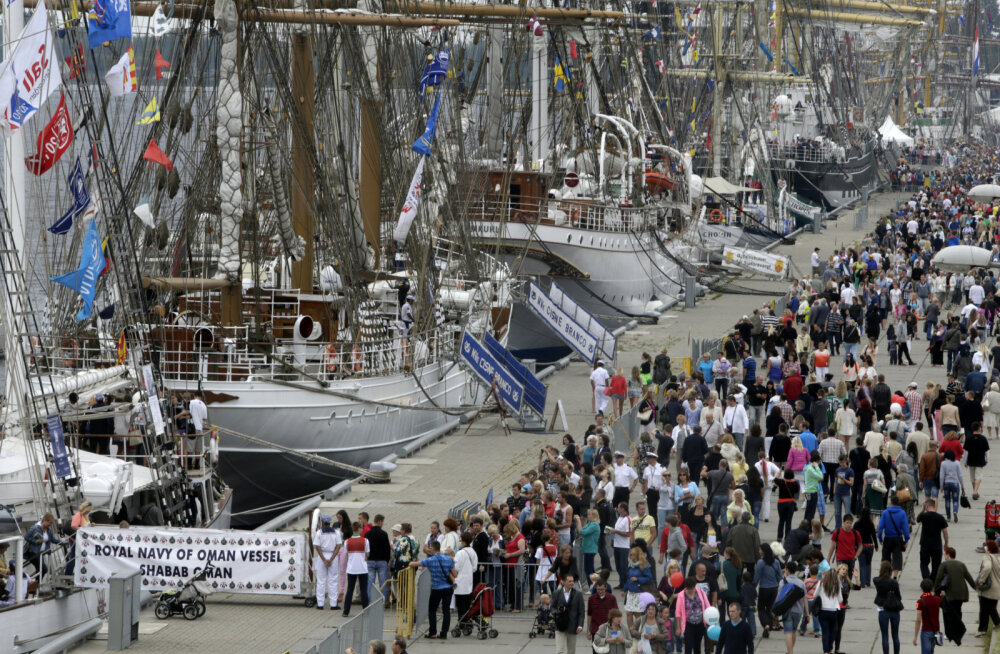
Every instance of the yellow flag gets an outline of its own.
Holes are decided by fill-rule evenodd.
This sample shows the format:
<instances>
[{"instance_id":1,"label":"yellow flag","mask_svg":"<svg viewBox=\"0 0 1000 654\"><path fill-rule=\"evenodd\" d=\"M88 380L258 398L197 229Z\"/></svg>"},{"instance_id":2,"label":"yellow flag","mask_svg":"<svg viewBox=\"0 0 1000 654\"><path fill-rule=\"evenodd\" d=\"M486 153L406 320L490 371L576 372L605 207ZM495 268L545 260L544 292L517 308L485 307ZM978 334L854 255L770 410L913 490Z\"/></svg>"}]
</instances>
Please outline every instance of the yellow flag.
<instances>
[{"instance_id":1,"label":"yellow flag","mask_svg":"<svg viewBox=\"0 0 1000 654\"><path fill-rule=\"evenodd\" d=\"M155 96L154 96L146 106L139 121L137 121L136 125L148 125L160 121L160 114Z\"/></svg>"},{"instance_id":2,"label":"yellow flag","mask_svg":"<svg viewBox=\"0 0 1000 654\"><path fill-rule=\"evenodd\" d=\"M69 6L71 19L75 20L79 18L79 13L77 5L77 0L69 0Z\"/></svg>"}]
</instances>

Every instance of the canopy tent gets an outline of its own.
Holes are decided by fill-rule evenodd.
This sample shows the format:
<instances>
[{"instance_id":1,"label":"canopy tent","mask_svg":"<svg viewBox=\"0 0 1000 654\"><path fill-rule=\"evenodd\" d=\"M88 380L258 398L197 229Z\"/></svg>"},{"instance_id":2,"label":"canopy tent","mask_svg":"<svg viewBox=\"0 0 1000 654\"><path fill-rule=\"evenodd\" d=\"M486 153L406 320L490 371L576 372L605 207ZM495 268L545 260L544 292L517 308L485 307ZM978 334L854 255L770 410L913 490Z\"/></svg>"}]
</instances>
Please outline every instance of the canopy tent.
<instances>
[{"instance_id":1,"label":"canopy tent","mask_svg":"<svg viewBox=\"0 0 1000 654\"><path fill-rule=\"evenodd\" d=\"M967 193L968 197L978 200L992 200L1000 197L1000 185L990 184L983 184L972 187Z\"/></svg>"},{"instance_id":2,"label":"canopy tent","mask_svg":"<svg viewBox=\"0 0 1000 654\"><path fill-rule=\"evenodd\" d=\"M722 195L727 196L734 195L740 192L752 192L759 189L755 189L736 185L721 177L712 177L703 180L703 184L705 192L717 195Z\"/></svg>"},{"instance_id":3,"label":"canopy tent","mask_svg":"<svg viewBox=\"0 0 1000 654\"><path fill-rule=\"evenodd\" d=\"M878 131L884 143L896 143L907 146L914 144L914 139L906 134L894 123L888 116Z\"/></svg>"},{"instance_id":4,"label":"canopy tent","mask_svg":"<svg viewBox=\"0 0 1000 654\"><path fill-rule=\"evenodd\" d=\"M992 252L984 248L967 245L956 245L943 248L931 258L931 265L950 272L964 273L974 267L1000 267L996 264L991 263Z\"/></svg>"}]
</instances>

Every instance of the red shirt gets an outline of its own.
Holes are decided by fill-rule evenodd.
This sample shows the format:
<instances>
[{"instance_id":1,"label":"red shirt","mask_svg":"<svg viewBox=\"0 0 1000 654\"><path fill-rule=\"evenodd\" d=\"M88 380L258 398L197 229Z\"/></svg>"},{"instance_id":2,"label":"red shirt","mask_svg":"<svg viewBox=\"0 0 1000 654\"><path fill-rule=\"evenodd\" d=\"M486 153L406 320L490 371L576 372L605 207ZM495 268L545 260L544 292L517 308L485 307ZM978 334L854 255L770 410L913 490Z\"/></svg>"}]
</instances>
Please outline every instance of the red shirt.
<instances>
[{"instance_id":1,"label":"red shirt","mask_svg":"<svg viewBox=\"0 0 1000 654\"><path fill-rule=\"evenodd\" d=\"M505 544L505 552L512 555L518 551L520 542L525 540L524 536L519 532L515 537L508 540ZM512 557L505 559L505 565L512 566L518 564L518 557Z\"/></svg>"},{"instance_id":2,"label":"red shirt","mask_svg":"<svg viewBox=\"0 0 1000 654\"><path fill-rule=\"evenodd\" d=\"M916 607L921 613L921 632L936 632L940 630L939 617L939 612L942 602L942 598L938 596L928 593L923 593L918 601Z\"/></svg>"},{"instance_id":3,"label":"red shirt","mask_svg":"<svg viewBox=\"0 0 1000 654\"><path fill-rule=\"evenodd\" d=\"M362 536L353 536L355 537L348 538L346 542L346 549L348 552L363 553L365 550L366 539Z\"/></svg>"},{"instance_id":4,"label":"red shirt","mask_svg":"<svg viewBox=\"0 0 1000 654\"><path fill-rule=\"evenodd\" d=\"M608 621L608 614L611 609L618 608L617 601L614 595L608 591L602 600L597 593L592 594L588 600L587 613L591 617L590 628L591 635L595 634L601 625Z\"/></svg>"},{"instance_id":5,"label":"red shirt","mask_svg":"<svg viewBox=\"0 0 1000 654\"><path fill-rule=\"evenodd\" d=\"M854 530L839 529L834 531L831 540L836 546L836 561L848 561L854 558L857 552L857 548L861 543L861 538L860 533Z\"/></svg>"},{"instance_id":6,"label":"red shirt","mask_svg":"<svg viewBox=\"0 0 1000 654\"><path fill-rule=\"evenodd\" d=\"M624 396L627 391L627 381L625 376L617 376L612 377L610 383L611 394Z\"/></svg>"},{"instance_id":7,"label":"red shirt","mask_svg":"<svg viewBox=\"0 0 1000 654\"><path fill-rule=\"evenodd\" d=\"M956 461L961 461L962 455L965 453L961 443L957 438L952 440L943 440L939 447L939 452L944 453L950 450L954 452Z\"/></svg>"},{"instance_id":8,"label":"red shirt","mask_svg":"<svg viewBox=\"0 0 1000 654\"><path fill-rule=\"evenodd\" d=\"M801 394L803 386L803 381L801 375L793 375L784 381L783 390L789 402L793 404L798 399Z\"/></svg>"}]
</instances>

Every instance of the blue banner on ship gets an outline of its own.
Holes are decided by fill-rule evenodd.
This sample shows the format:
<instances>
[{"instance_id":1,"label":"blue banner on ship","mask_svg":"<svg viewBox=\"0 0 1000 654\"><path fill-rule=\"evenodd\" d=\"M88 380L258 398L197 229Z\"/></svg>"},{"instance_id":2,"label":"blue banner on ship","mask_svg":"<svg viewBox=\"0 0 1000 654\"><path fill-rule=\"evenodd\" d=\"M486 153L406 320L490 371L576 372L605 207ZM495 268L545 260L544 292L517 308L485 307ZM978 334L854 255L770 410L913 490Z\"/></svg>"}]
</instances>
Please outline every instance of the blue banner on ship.
<instances>
[{"instance_id":1,"label":"blue banner on ship","mask_svg":"<svg viewBox=\"0 0 1000 654\"><path fill-rule=\"evenodd\" d=\"M60 478L67 478L73 475L65 442L63 428L60 417L57 413L56 415L47 416L47 423L53 458L57 476Z\"/></svg>"},{"instance_id":2,"label":"blue banner on ship","mask_svg":"<svg viewBox=\"0 0 1000 654\"><path fill-rule=\"evenodd\" d=\"M539 414L543 414L547 395L547 387L511 353L488 332L484 336L483 342L485 346L496 359L502 362L505 367L524 387L524 401L528 406Z\"/></svg>"},{"instance_id":3,"label":"blue banner on ship","mask_svg":"<svg viewBox=\"0 0 1000 654\"><path fill-rule=\"evenodd\" d=\"M579 324L597 340L599 353L610 362L615 360L617 339L615 335L586 309L578 304L553 281L550 288L549 297L565 311Z\"/></svg>"},{"instance_id":4,"label":"blue banner on ship","mask_svg":"<svg viewBox=\"0 0 1000 654\"><path fill-rule=\"evenodd\" d=\"M553 300L547 296L537 284L530 282L527 306L544 322L564 340L567 344L587 361L593 365L597 357L598 349L596 337L590 333Z\"/></svg>"},{"instance_id":5,"label":"blue banner on ship","mask_svg":"<svg viewBox=\"0 0 1000 654\"><path fill-rule=\"evenodd\" d=\"M475 338L464 331L461 346L461 355L479 378L490 386L495 379L497 383L497 390L508 409L516 413L521 412L524 388L498 360Z\"/></svg>"}]
</instances>

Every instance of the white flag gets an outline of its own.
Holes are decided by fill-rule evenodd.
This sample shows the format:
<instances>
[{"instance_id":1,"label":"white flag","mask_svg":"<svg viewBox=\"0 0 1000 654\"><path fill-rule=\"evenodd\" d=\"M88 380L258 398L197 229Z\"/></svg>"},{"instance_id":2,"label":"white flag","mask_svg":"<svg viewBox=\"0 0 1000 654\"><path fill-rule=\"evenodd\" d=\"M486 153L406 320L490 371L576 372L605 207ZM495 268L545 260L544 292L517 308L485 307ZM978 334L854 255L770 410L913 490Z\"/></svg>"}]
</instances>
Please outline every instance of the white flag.
<instances>
[{"instance_id":1,"label":"white flag","mask_svg":"<svg viewBox=\"0 0 1000 654\"><path fill-rule=\"evenodd\" d=\"M137 79L134 60L134 48L130 47L122 56L118 62L106 73L106 81L109 88L110 95L113 97L118 97L137 90Z\"/></svg>"},{"instance_id":2,"label":"white flag","mask_svg":"<svg viewBox=\"0 0 1000 654\"><path fill-rule=\"evenodd\" d=\"M10 56L3 61L0 77L0 113L3 126L11 130L19 129L62 84L62 76L58 65L59 57L52 34L48 27L46 9L43 0L39 0L31 19L16 38L16 46Z\"/></svg>"},{"instance_id":3,"label":"white flag","mask_svg":"<svg viewBox=\"0 0 1000 654\"><path fill-rule=\"evenodd\" d=\"M133 212L142 222L150 228L155 228L155 221L148 202L141 204L134 208Z\"/></svg>"},{"instance_id":4,"label":"white flag","mask_svg":"<svg viewBox=\"0 0 1000 654\"><path fill-rule=\"evenodd\" d=\"M150 18L148 28L148 33L156 38L164 35L170 30L170 22L163 11L162 6L157 6L153 14Z\"/></svg>"},{"instance_id":5,"label":"white flag","mask_svg":"<svg viewBox=\"0 0 1000 654\"><path fill-rule=\"evenodd\" d=\"M405 243L409 231L416 216L419 200L423 169L426 157L422 155L410 184L407 196L401 211L399 219L393 235L394 240L400 243Z\"/></svg>"}]
</instances>

